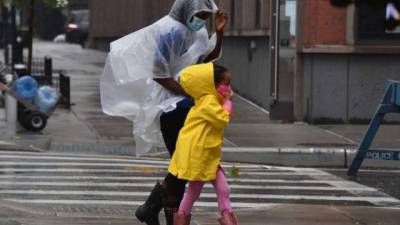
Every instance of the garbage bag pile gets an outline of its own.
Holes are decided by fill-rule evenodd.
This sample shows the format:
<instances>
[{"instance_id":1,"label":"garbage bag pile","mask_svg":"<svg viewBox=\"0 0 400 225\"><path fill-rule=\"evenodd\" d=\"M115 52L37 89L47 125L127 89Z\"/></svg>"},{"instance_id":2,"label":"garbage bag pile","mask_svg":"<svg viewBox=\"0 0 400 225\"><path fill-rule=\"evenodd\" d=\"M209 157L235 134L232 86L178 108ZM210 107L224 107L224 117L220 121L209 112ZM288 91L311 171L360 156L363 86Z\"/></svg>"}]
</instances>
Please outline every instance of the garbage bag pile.
<instances>
[{"instance_id":1,"label":"garbage bag pile","mask_svg":"<svg viewBox=\"0 0 400 225\"><path fill-rule=\"evenodd\" d=\"M44 86L40 87L35 79L29 76L19 77L16 81L13 89L16 94L22 98L26 100L30 101L37 107L40 112L44 113L48 113L54 108L57 103L58 97L57 91L52 87L48 86Z\"/></svg>"}]
</instances>

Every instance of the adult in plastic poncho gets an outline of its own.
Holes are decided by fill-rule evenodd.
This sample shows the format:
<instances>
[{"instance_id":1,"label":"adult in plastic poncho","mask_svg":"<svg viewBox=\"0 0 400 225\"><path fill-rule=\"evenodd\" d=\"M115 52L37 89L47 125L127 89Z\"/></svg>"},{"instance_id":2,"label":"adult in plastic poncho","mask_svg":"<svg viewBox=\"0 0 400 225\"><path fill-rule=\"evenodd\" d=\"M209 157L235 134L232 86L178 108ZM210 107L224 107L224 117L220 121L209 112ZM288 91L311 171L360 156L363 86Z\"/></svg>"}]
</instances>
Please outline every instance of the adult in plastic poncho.
<instances>
[{"instance_id":1,"label":"adult in plastic poncho","mask_svg":"<svg viewBox=\"0 0 400 225\"><path fill-rule=\"evenodd\" d=\"M214 0L176 0L169 14L153 24L143 29L128 35L112 43L100 83L101 99L103 110L106 114L114 116L122 116L133 121L137 155L142 155L148 151L154 146L159 145L163 139L171 156L173 155L178 134L192 105L192 101L179 84L179 73L183 68L194 64L213 61L220 56L224 28L227 22L227 16L218 10ZM178 208L184 192L186 181L180 180L171 175L167 175L162 185L157 183L146 202L136 210L136 217L147 224L159 224L158 215L164 206L167 224L173 224L172 217L174 209ZM205 26L206 20L216 13L215 21L216 33L210 38Z\"/></svg>"}]
</instances>

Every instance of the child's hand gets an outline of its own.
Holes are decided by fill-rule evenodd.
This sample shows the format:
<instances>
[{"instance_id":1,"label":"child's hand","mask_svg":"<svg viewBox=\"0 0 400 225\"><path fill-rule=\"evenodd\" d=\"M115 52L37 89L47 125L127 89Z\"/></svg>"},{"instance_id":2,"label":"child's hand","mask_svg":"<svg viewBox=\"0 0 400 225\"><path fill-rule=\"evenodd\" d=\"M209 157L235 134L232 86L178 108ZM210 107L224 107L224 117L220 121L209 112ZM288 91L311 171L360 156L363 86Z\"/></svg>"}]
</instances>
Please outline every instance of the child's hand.
<instances>
[{"instance_id":1,"label":"child's hand","mask_svg":"<svg viewBox=\"0 0 400 225\"><path fill-rule=\"evenodd\" d=\"M224 96L220 94L218 94L218 100L221 105L223 105L225 101L225 96Z\"/></svg>"},{"instance_id":2,"label":"child's hand","mask_svg":"<svg viewBox=\"0 0 400 225\"><path fill-rule=\"evenodd\" d=\"M224 96L225 100L231 100L234 95L234 93L231 89L229 92L224 93Z\"/></svg>"}]
</instances>

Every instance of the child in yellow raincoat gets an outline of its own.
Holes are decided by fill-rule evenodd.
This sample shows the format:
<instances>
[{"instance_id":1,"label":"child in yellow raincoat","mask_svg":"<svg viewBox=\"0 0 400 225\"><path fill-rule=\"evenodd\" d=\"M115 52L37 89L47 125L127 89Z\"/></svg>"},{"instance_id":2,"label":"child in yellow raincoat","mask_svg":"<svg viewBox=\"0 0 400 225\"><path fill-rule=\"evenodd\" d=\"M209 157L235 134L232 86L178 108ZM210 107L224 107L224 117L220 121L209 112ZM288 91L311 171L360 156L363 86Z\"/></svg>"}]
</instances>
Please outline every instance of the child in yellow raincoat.
<instances>
[{"instance_id":1,"label":"child in yellow raincoat","mask_svg":"<svg viewBox=\"0 0 400 225\"><path fill-rule=\"evenodd\" d=\"M211 181L217 194L218 203L221 214L220 225L234 225L238 224L237 217L232 211L229 196L229 187L223 170L220 165L221 155L221 148L223 141L224 129L229 121L232 105L231 99L232 93L230 86L230 75L226 68L210 63L208 64L202 64L188 67L181 72L180 83L186 93L193 97L195 104L191 109L186 119L184 126L180 132L177 140L175 152L173 156L168 170L172 175L176 176L180 179L189 180L189 187L180 205L178 212L174 214L174 225L189 225L193 204L199 197L203 186L206 181Z\"/></svg>"}]
</instances>

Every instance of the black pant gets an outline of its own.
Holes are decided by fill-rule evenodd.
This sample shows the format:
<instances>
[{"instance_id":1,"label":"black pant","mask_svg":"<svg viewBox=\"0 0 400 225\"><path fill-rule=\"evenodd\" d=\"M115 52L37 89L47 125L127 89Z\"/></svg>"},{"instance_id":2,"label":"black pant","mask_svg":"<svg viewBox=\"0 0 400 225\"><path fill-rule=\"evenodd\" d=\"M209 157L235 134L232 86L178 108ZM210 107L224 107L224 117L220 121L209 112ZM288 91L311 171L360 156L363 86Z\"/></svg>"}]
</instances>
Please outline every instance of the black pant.
<instances>
[{"instance_id":1,"label":"black pant","mask_svg":"<svg viewBox=\"0 0 400 225\"><path fill-rule=\"evenodd\" d=\"M162 115L160 119L161 130L163 137L165 143L171 157L174 153L176 146L177 139L180 131L183 126L188 113L191 108L179 108L173 111ZM178 208L183 197L187 181L179 179L175 176L169 173L164 180L164 185L166 189L167 195L166 197L165 208Z\"/></svg>"}]
</instances>

